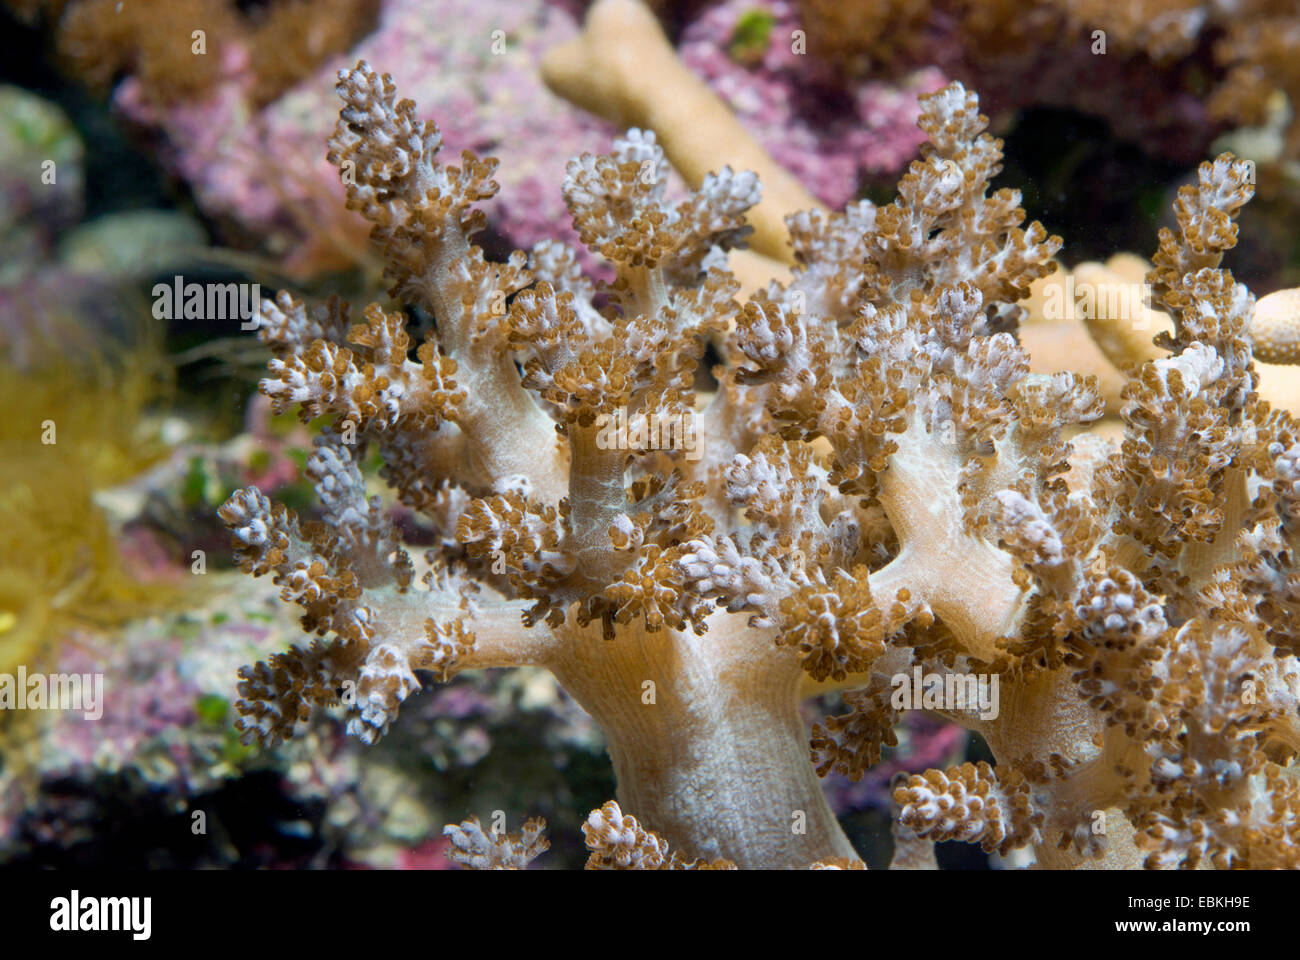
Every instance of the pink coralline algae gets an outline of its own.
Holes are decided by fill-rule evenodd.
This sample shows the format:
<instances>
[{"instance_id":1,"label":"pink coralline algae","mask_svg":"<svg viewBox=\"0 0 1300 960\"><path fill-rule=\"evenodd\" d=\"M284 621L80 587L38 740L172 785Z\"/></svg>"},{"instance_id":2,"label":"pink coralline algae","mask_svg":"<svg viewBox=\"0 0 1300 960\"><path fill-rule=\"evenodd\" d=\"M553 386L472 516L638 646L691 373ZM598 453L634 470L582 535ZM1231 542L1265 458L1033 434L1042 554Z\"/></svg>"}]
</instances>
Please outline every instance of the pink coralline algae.
<instances>
[{"instance_id":1,"label":"pink coralline algae","mask_svg":"<svg viewBox=\"0 0 1300 960\"><path fill-rule=\"evenodd\" d=\"M569 4L545 2L386 0L375 32L264 108L253 107L254 78L247 49L233 39L209 54L220 58L222 78L205 99L162 106L148 99L138 79L126 78L114 94L115 105L126 117L158 138L165 163L191 186L198 204L238 244L258 240L299 276L351 264L366 252L364 223L343 207L339 174L326 162L322 149L337 69L361 58L391 65L396 82L438 120L448 155L467 149L502 160L494 177L502 187L493 206L491 225L511 246L528 247L545 238L559 239L580 250L556 187L571 156L607 151L614 135L606 124L549 92L537 73L542 54L577 34L579 13ZM914 156L923 138L917 128L917 95L938 89L946 80L938 69L922 69L899 81L868 80L844 86L822 77L808 56L793 52L791 38L798 26L789 3L779 0L762 5L731 1L704 10L684 31L679 49L684 62L726 101L767 150L828 204L839 207L856 195L862 173L895 173ZM759 62L744 66L727 52L738 21L758 10L771 15L770 41Z\"/></svg>"},{"instance_id":2,"label":"pink coralline algae","mask_svg":"<svg viewBox=\"0 0 1300 960\"><path fill-rule=\"evenodd\" d=\"M783 0L728 0L706 10L685 28L679 48L683 62L709 84L779 163L791 171L822 201L837 209L856 197L861 174L895 173L914 157L925 138L916 125L919 113L917 95L937 91L947 80L938 68L922 68L899 81L869 80L838 83L796 44L799 23L791 4ZM733 42L743 22L763 21L767 34L765 47L747 64L732 54Z\"/></svg>"},{"instance_id":3,"label":"pink coralline algae","mask_svg":"<svg viewBox=\"0 0 1300 960\"><path fill-rule=\"evenodd\" d=\"M607 150L613 136L605 125L550 93L537 78L537 64L543 51L577 33L572 13L550 3L495 0L387 0L376 29L346 57L327 62L315 74L260 111L249 106L253 80L245 50L233 42L210 55L221 56L224 78L205 100L160 108L148 102L137 80L129 78L118 87L114 102L131 121L162 134L164 158L176 173L190 183L200 206L234 236L264 237L271 252L285 255L287 267L301 273L347 264L364 254L366 226L357 215L344 211L339 173L326 162L321 146L328 132L336 70L361 56L392 65L399 83L437 114L446 148L454 155L465 149L496 155L503 161L496 178L501 187L492 225L514 245L529 246L547 236L573 242L560 192L555 188L571 155Z\"/></svg>"}]
</instances>

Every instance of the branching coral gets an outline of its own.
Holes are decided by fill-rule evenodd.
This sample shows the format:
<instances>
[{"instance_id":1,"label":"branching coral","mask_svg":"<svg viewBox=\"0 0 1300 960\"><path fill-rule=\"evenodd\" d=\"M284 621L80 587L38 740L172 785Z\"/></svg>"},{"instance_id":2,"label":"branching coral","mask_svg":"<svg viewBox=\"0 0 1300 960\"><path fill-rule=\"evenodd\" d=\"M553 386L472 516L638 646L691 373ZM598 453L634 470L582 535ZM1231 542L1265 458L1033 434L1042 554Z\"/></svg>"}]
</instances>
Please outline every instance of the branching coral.
<instances>
[{"instance_id":1,"label":"branching coral","mask_svg":"<svg viewBox=\"0 0 1300 960\"><path fill-rule=\"evenodd\" d=\"M1144 259L1131 254L1115 254L1105 264L1088 262L1052 275L1035 284L1026 305L1030 315L1020 332L1021 342L1031 354L1031 367L1036 373L1072 369L1097 375L1109 414L1119 414L1126 379L1122 370L1161 358L1166 352L1155 346L1154 338L1173 331L1173 322L1168 314L1147 304L1149 293L1145 279L1152 266ZM1297 322L1300 296L1295 289L1278 290L1261 298L1245 330L1255 356L1259 395L1273 407L1300 408L1300 380L1294 367L1300 359L1300 326Z\"/></svg>"},{"instance_id":2,"label":"branching coral","mask_svg":"<svg viewBox=\"0 0 1300 960\"><path fill-rule=\"evenodd\" d=\"M1270 94L1281 89L1294 105L1300 97L1300 73L1293 54L1300 39L1300 22L1295 5L1287 0L1246 0L1240 3L1224 4L1199 0L1143 0L1136 2L1109 0L1088 0L1084 2L1060 5L1073 28L1091 30L1103 28L1117 37L1123 49L1140 51L1159 65L1176 57L1187 56L1208 39L1213 48L1213 57L1219 76L1207 103L1213 116L1240 125L1262 124L1267 116ZM1287 154L1294 157L1300 149L1300 126L1292 120L1287 133Z\"/></svg>"},{"instance_id":3,"label":"branching coral","mask_svg":"<svg viewBox=\"0 0 1300 960\"><path fill-rule=\"evenodd\" d=\"M147 98L164 102L200 98L210 94L225 72L247 69L253 73L252 100L259 105L269 102L329 58L344 51L372 25L379 3L375 0L280 0L249 14L245 6L228 0L184 0L161 4L129 0L6 0L6 4L27 21L43 19L57 31L56 44L60 55L73 72L91 86L106 91L124 70L137 75Z\"/></svg>"},{"instance_id":4,"label":"branching coral","mask_svg":"<svg viewBox=\"0 0 1300 960\"><path fill-rule=\"evenodd\" d=\"M1248 325L1255 301L1218 263L1236 237L1232 217L1250 195L1244 166L1222 156L1179 198L1179 232L1163 234L1150 283L1175 325L1124 390L1122 446L1079 433L1104 410L1094 378L1033 374L1015 334L1031 284L1051 271L1060 240L1024 218L1015 190L990 190L1002 156L973 95L957 83L923 99L920 125L929 140L890 204L794 214L786 221L796 264L789 283L772 282L741 308L723 255L745 238L744 215L761 197L755 177L723 167L676 205L666 199L655 137L633 129L606 155L572 160L563 192L584 245L611 262L617 279L598 292L576 269L574 252L550 241L494 264L469 242L495 189L494 162L466 153L456 165L438 163L439 131L364 62L338 76L343 108L329 153L387 261L392 297L435 318L414 355L406 316L373 304L355 326L339 300L311 309L286 295L262 308L260 335L277 353L261 389L279 406L332 419L306 469L321 495L321 520L307 522L248 487L222 506L245 570L272 575L316 639L244 670L239 708L248 740L290 737L317 705L344 704L352 733L373 742L421 684L474 668L536 664L548 668L605 730L620 798L591 816L585 829L598 866L697 859L747 866L851 866L856 857L823 799L796 706L802 692L843 688L853 711L814 730L815 765L858 774L877 760L898 717L897 680L918 673L1000 681L1000 710L977 710L973 702L927 704L983 734L998 763L918 776L898 789L900 861L927 866L926 841L959 837L1002 850L1032 843L1043 865L1276 865L1294 860L1297 685L1293 544L1300 507L1300 427L1258 401ZM442 548L410 559L358 467L373 449L396 496L435 527ZM695 393L708 337L723 337L713 392ZM463 827L465 856L494 856Z\"/></svg>"},{"instance_id":5,"label":"branching coral","mask_svg":"<svg viewBox=\"0 0 1300 960\"><path fill-rule=\"evenodd\" d=\"M471 817L457 825L448 825L443 832L450 840L452 846L447 855L452 861L473 869L525 869L529 863L549 848L549 842L544 835L546 821L540 818L527 821L518 834L485 833L476 817Z\"/></svg>"},{"instance_id":6,"label":"branching coral","mask_svg":"<svg viewBox=\"0 0 1300 960\"><path fill-rule=\"evenodd\" d=\"M1300 20L1292 0L1242 0L1230 4L1209 0L936 0L796 0L812 56L849 73L931 59L959 78L981 77L998 88L999 99L1011 105L1057 102L1107 116L1119 132L1151 142L1177 156L1179 133L1201 140L1210 128L1207 119L1239 126L1263 124L1271 95L1280 90L1295 104L1300 97L1300 72L1293 53L1300 41ZM1300 124L1292 120L1286 135L1286 153L1293 158L1300 147ZM1168 90L1187 90L1176 109L1168 104ZM1110 58L1105 69L1087 69L1098 55ZM1168 79L1161 90L1150 82L1162 73ZM1204 110L1188 109L1203 97ZM1078 83L1082 71L1090 82Z\"/></svg>"},{"instance_id":7,"label":"branching coral","mask_svg":"<svg viewBox=\"0 0 1300 960\"><path fill-rule=\"evenodd\" d=\"M652 831L645 830L634 817L624 814L615 800L590 813L582 828L589 854L586 870L735 870L738 866L729 860L688 860ZM445 827L444 834L451 839L452 847L446 854L448 860L472 869L523 869L550 846L542 834L546 821L538 819L527 821L520 834L484 834L476 817L472 817L462 823ZM895 854L889 869L906 870L937 869L931 844L908 832L895 830ZM866 864L858 858L841 856L815 861L807 866L814 870L866 870Z\"/></svg>"}]
</instances>

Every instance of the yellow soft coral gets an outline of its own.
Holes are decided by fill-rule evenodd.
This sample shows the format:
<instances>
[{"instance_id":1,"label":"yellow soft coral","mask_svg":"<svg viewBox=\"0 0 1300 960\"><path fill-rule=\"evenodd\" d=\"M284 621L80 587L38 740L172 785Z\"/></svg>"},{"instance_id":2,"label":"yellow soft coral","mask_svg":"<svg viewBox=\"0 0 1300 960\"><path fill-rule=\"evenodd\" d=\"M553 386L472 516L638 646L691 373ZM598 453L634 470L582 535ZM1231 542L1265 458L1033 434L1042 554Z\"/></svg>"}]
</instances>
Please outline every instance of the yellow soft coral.
<instances>
[{"instance_id":1,"label":"yellow soft coral","mask_svg":"<svg viewBox=\"0 0 1300 960\"><path fill-rule=\"evenodd\" d=\"M148 348L141 351L129 371L102 360L70 361L60 349L49 348L43 365L30 369L6 368L0 372L0 404L7 413L0 421L0 527L0 673L52 656L60 633L73 623L112 624L161 600L168 591L139 584L125 570L105 517L92 500L95 491L127 480L161 454L162 447L139 434L143 406L155 390Z\"/></svg>"}]
</instances>

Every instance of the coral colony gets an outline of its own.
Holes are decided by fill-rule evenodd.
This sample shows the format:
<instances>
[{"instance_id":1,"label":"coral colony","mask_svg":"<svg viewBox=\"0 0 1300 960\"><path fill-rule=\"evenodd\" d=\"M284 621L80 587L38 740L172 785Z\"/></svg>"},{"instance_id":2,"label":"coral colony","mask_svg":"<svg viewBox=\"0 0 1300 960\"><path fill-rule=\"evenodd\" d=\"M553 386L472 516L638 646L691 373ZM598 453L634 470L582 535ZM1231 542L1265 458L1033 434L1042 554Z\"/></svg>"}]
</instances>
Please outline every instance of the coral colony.
<instances>
[{"instance_id":1,"label":"coral colony","mask_svg":"<svg viewBox=\"0 0 1300 960\"><path fill-rule=\"evenodd\" d=\"M355 737L374 743L425 677L443 683L462 671L529 664L546 667L604 729L619 794L585 822L590 868L863 866L825 802L817 777L834 770L859 778L878 761L910 699L942 698L932 675L977 679L939 711L984 737L996 761L925 772L898 783L895 866L933 865L932 842L959 839L1002 853L1030 846L1042 867L1300 866L1297 785L1300 577L1300 425L1259 399L1249 325L1256 301L1220 264L1252 189L1245 164L1221 155L1181 192L1149 275L1154 306L1174 318L1155 358L1132 370L1123 394L1120 442L1086 429L1104 410L1093 376L1031 373L1016 333L1031 282L1049 273L1062 240L1024 219L1016 190L990 190L1002 155L973 94L957 82L921 99L922 154L901 179L896 202L789 216L795 272L739 305L725 253L745 240L744 213L761 198L756 176L722 167L681 203L666 201L656 137L631 129L607 155L572 159L562 191L583 245L612 265L617 279L599 290L577 270L575 252L549 240L494 264L469 239L484 224L495 162L466 152L456 165L438 163L439 130L364 61L338 75L343 107L328 153L387 261L392 298L435 319L413 354L407 316L371 304L357 324L338 298L312 308L285 295L262 304L258 334L275 353L261 388L278 408L327 419L305 470L320 496L321 520L307 521L248 486L220 508L246 572L272 575L314 638L241 671L241 727L247 740L272 744L293 735L317 708L342 704ZM447 829L455 860L473 867L522 867L547 848L540 820L513 834L469 820ZM411 558L358 467L377 451L384 481L441 533L442 548ZM700 421L698 458L672 443L598 442L603 424ZM803 695L841 689L850 711L813 726L811 749L796 707Z\"/></svg>"}]
</instances>

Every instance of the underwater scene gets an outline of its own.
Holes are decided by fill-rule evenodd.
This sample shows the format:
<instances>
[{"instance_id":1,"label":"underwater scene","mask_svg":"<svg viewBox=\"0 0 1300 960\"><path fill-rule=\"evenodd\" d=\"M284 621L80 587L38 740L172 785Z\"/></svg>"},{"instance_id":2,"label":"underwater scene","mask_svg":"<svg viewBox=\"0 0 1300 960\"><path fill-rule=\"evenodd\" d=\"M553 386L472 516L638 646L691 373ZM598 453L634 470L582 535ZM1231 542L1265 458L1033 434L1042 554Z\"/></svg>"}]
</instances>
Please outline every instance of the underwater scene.
<instances>
[{"instance_id":1,"label":"underwater scene","mask_svg":"<svg viewBox=\"0 0 1300 960\"><path fill-rule=\"evenodd\" d=\"M1300 866L1300 2L1275 0L0 0L0 868L43 869L583 870L1268 870Z\"/></svg>"}]
</instances>

